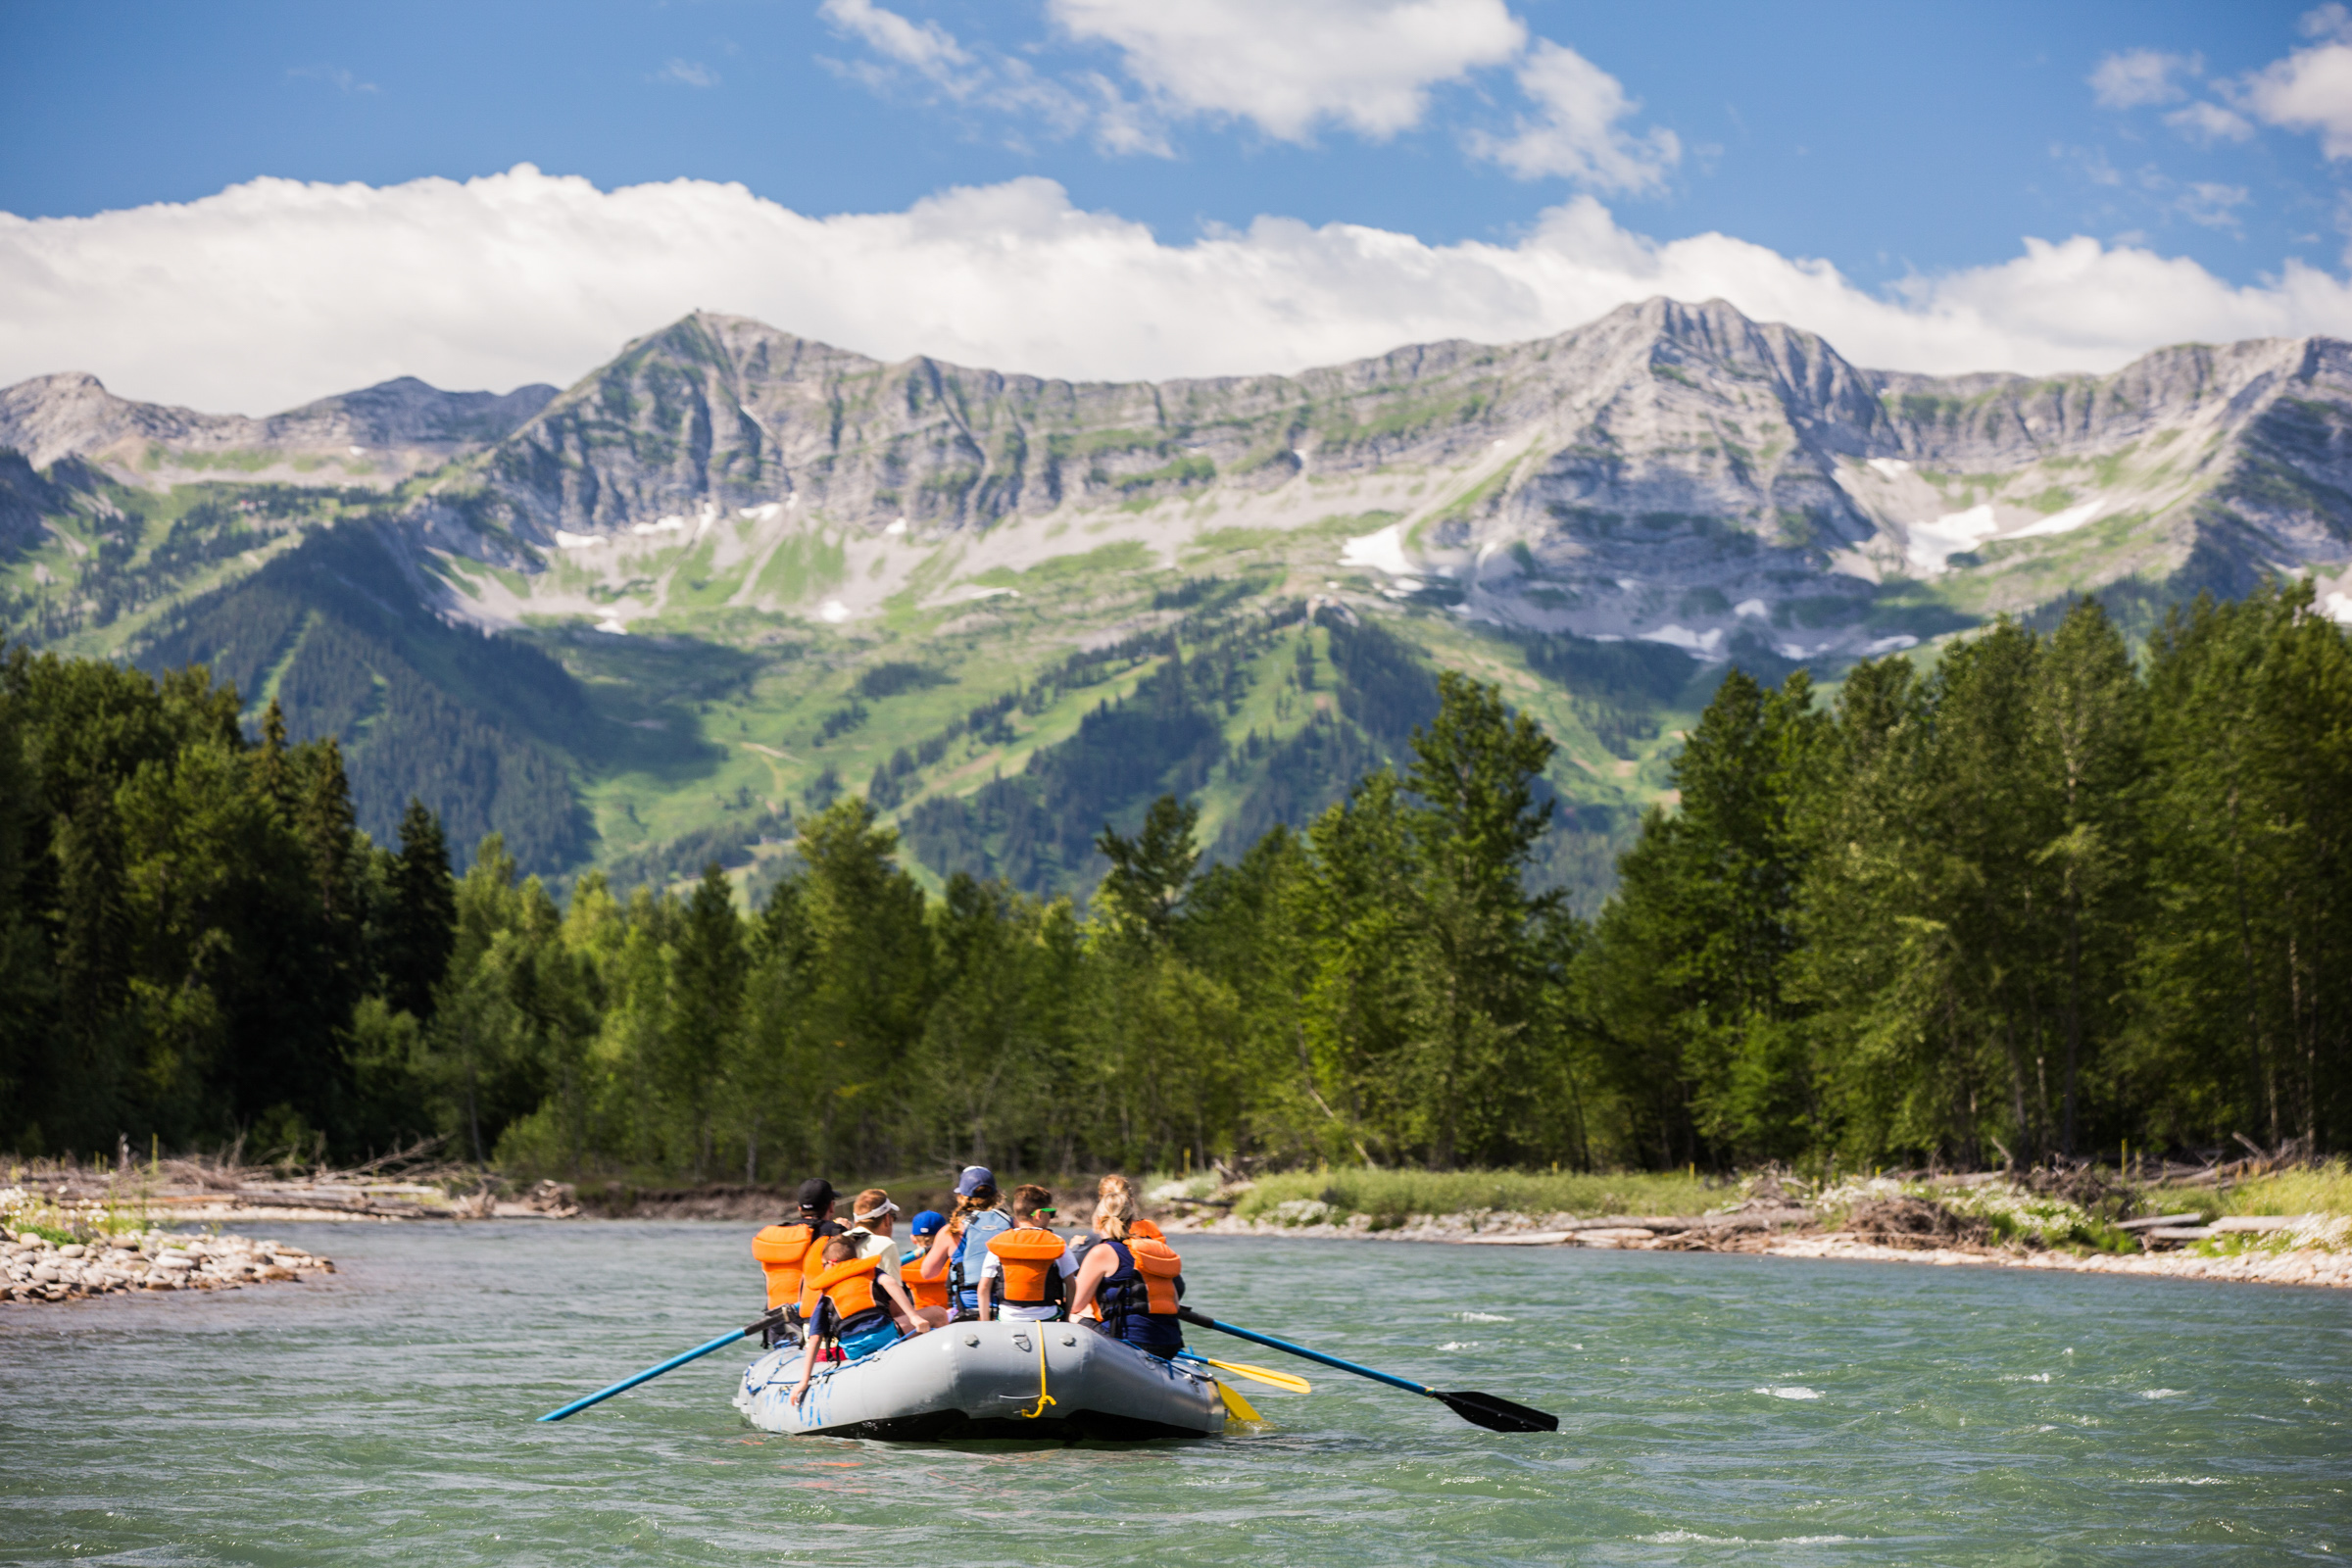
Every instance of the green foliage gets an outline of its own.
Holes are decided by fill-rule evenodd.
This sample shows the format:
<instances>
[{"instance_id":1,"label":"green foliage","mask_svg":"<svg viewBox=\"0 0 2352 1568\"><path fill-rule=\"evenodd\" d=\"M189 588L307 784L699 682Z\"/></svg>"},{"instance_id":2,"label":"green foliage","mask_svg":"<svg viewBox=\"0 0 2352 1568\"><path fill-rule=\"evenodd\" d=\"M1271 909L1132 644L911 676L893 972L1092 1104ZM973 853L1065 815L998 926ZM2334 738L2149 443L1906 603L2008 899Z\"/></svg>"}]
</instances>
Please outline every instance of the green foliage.
<instances>
[{"instance_id":1,"label":"green foliage","mask_svg":"<svg viewBox=\"0 0 2352 1568\"><path fill-rule=\"evenodd\" d=\"M420 604L380 541L364 528L341 528L320 534L240 582L190 602L148 638L137 653L141 667L156 671L198 663L249 695L274 688L294 736L333 738L347 751L357 819L380 843L395 837L406 802L421 798L462 846L497 831L526 867L551 872L584 859L590 843L587 821L574 794L566 756L599 757L610 742L576 683L554 659L524 642L447 625Z\"/></svg>"},{"instance_id":2,"label":"green foliage","mask_svg":"<svg viewBox=\"0 0 2352 1568\"><path fill-rule=\"evenodd\" d=\"M1834 714L1815 713L1801 673L1770 693L1739 673L1727 678L1677 763L1680 810L1652 815L1575 966L1577 1025L1606 1096L1614 1157L1722 1164L1762 1158L2028 1163L2119 1146L2216 1148L2241 1130L2328 1150L2352 1135L2352 1016L2338 996L2352 948L2352 643L2313 608L2310 585L2175 612L2137 671L2117 630L2093 602L2078 602L2047 636L2005 622L1947 650L1927 678L1901 659L1862 664L1846 675Z\"/></svg>"},{"instance_id":3,"label":"green foliage","mask_svg":"<svg viewBox=\"0 0 2352 1568\"><path fill-rule=\"evenodd\" d=\"M1477 1169L1446 1172L1350 1166L1315 1171L1281 1172L1259 1177L1235 1204L1235 1213L1246 1218L1272 1218L1285 1203L1320 1202L1338 1218L1358 1214L1372 1217L1374 1229L1393 1228L1415 1215L1440 1215L1488 1210L1535 1215L1622 1216L1696 1215L1725 1201L1726 1194L1677 1170L1662 1174L1627 1173L1605 1175Z\"/></svg>"},{"instance_id":4,"label":"green foliage","mask_svg":"<svg viewBox=\"0 0 2352 1568\"><path fill-rule=\"evenodd\" d=\"M940 754L928 739L874 769L873 799L811 799L768 890L747 919L715 852L681 898L665 874L622 898L592 873L561 905L494 833L453 882L442 822L412 799L393 854L363 838L337 735L298 743L274 701L248 737L236 693L208 678L13 656L0 691L0 1140L83 1149L152 1133L177 1144L245 1134L295 1158L385 1148L427 1132L518 1174L706 1179L989 1164L1045 1169L1163 1168L1250 1158L1271 1168L1245 1207L1296 1219L1462 1210L1688 1212L1707 1205L1694 1167L2042 1160L2111 1148L2216 1147L2240 1130L2334 1151L2352 1114L2344 980L2352 963L2352 646L2300 586L2177 613L2136 669L2116 628L2086 600L2045 633L2002 622L1921 670L1900 659L1856 667L1825 711L1801 671L1775 687L1726 673L1674 764L1675 808L1652 812L1621 861L1622 889L1589 926L1537 887L1549 849L1551 740L1494 686L1425 667L1385 631L1270 619L1085 652L955 722L989 745L1060 691L1142 670L1025 773L911 814L908 845L943 870L944 898L926 897L877 805ZM1204 855L1198 800L1255 669L1329 707L1288 738L1336 797L1290 797L1226 857ZM1988 1190L1957 1202L2001 1234L2091 1247L2119 1239L2067 1204ZM1560 642L1531 652L1601 684L1694 678L1637 650ZM2232 1195L2247 1208L2344 1206L2341 1167ZM1090 910L1033 892L1048 870L1101 884ZM244 652L260 665L318 627L284 616ZM876 680L876 703L921 680L901 669ZM1631 1165L1682 1177L1592 1178Z\"/></svg>"}]
</instances>

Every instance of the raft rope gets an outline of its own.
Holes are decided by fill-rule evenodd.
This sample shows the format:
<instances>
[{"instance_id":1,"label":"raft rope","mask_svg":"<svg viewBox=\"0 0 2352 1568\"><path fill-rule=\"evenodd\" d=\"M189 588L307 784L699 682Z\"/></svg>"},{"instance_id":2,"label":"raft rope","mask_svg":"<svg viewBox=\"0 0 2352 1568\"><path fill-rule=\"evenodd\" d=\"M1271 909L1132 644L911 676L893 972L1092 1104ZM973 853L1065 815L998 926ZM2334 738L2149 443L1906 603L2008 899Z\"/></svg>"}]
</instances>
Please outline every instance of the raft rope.
<instances>
[{"instance_id":1,"label":"raft rope","mask_svg":"<svg viewBox=\"0 0 2352 1568\"><path fill-rule=\"evenodd\" d=\"M1041 1326L1037 1331L1040 1385L1038 1402L1033 1408L1015 1413L1026 1419L1036 1419L1041 1417L1046 1407L1057 1403L1047 1391L1047 1365L1046 1337Z\"/></svg>"}]
</instances>

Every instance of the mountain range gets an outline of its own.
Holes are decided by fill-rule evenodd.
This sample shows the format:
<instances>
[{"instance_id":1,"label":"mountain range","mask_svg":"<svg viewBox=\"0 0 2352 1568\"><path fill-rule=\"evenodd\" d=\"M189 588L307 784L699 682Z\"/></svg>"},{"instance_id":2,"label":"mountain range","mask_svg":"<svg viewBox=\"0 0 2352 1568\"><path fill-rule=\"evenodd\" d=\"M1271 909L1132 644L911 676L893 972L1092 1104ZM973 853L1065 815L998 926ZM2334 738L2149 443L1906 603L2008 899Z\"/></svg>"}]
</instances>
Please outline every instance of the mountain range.
<instances>
[{"instance_id":1,"label":"mountain range","mask_svg":"<svg viewBox=\"0 0 2352 1568\"><path fill-rule=\"evenodd\" d=\"M2240 593L2270 574L2315 574L2330 612L2352 620L2352 346L2327 337L2163 348L2109 375L1936 377L1854 368L1814 333L1661 298L1534 343L1436 343L1294 376L1083 384L915 360L888 365L742 318L700 312L636 341L570 388L450 394L405 378L258 420L122 401L85 374L51 374L0 391L0 615L11 638L161 666L199 661L350 753L364 822L382 836L412 792L441 808L460 841L495 829L537 870L665 881L711 858L770 875L796 812L859 790L896 820L926 876L968 868L1045 894L1092 885L1092 835L1169 788L1200 801L1208 840L1230 856L1275 821L1300 822L1404 745L1443 664L1497 681L1562 744L1550 781L1563 806L1546 874L1592 900L1641 809L1664 798L1675 736L1734 661L1772 679L1802 663L1827 679L1859 658L1934 648L2001 612L2034 620L2089 592L2135 631L2184 596Z\"/></svg>"}]
</instances>

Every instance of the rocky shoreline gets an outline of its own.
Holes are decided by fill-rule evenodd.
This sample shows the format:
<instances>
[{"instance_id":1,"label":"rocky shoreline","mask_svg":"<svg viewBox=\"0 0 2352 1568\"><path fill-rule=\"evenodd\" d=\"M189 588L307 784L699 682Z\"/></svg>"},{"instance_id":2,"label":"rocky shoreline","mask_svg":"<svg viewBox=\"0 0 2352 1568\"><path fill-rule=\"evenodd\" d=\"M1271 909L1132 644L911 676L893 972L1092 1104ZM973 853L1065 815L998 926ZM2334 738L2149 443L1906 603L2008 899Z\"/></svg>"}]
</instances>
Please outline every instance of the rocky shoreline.
<instances>
[{"instance_id":1,"label":"rocky shoreline","mask_svg":"<svg viewBox=\"0 0 2352 1568\"><path fill-rule=\"evenodd\" d=\"M0 1302L48 1303L140 1291L166 1293L186 1290L231 1290L258 1284L294 1283L335 1271L331 1260L278 1243L226 1235L197 1236L149 1231L142 1234L62 1245L32 1232L8 1233L0 1256Z\"/></svg>"},{"instance_id":2,"label":"rocky shoreline","mask_svg":"<svg viewBox=\"0 0 2352 1568\"><path fill-rule=\"evenodd\" d=\"M1402 1224L1380 1226L1369 1215L1351 1214L1345 1222L1298 1224L1179 1212L1162 1221L1168 1234L1238 1235L1292 1239L1445 1243L1464 1245L1730 1252L1791 1258L2049 1269L2108 1274L2352 1289L2352 1252L2309 1245L2220 1255L2191 1251L2152 1251L2125 1254L2012 1245L1892 1244L1880 1238L1825 1228L1811 1210L1798 1207L1759 1207L1704 1216L1619 1216L1531 1215L1495 1211L1412 1216Z\"/></svg>"}]
</instances>

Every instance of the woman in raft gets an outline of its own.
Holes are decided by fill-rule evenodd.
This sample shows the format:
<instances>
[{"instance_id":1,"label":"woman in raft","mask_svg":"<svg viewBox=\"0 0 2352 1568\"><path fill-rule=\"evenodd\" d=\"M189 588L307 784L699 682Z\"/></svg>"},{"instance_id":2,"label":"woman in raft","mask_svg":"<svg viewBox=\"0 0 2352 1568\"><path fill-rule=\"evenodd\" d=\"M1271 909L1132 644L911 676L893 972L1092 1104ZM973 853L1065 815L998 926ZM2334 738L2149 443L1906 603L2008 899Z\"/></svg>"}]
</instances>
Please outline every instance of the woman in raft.
<instances>
[{"instance_id":1,"label":"woman in raft","mask_svg":"<svg viewBox=\"0 0 2352 1568\"><path fill-rule=\"evenodd\" d=\"M1102 1239L1087 1250L1071 1287L1070 1315L1073 1319L1098 1318L1095 1328L1164 1360L1185 1348L1178 1308L1184 1290L1180 1257L1159 1235L1157 1227L1138 1216L1133 1190L1120 1178L1105 1178L1092 1223Z\"/></svg>"},{"instance_id":2,"label":"woman in raft","mask_svg":"<svg viewBox=\"0 0 2352 1568\"><path fill-rule=\"evenodd\" d=\"M986 1166L965 1166L957 1178L956 1207L916 1271L923 1281L949 1280L956 1318L968 1320L978 1315L978 1287L990 1241L1012 1227L1013 1218L1002 1208L993 1174Z\"/></svg>"},{"instance_id":3,"label":"woman in raft","mask_svg":"<svg viewBox=\"0 0 2352 1568\"><path fill-rule=\"evenodd\" d=\"M846 1235L831 1238L824 1244L821 1268L808 1277L819 1300L803 1354L799 1378L790 1396L797 1406L807 1393L820 1350L830 1345L844 1360L855 1360L883 1349L906 1333L922 1334L932 1327L916 1310L897 1277L881 1272L883 1254L858 1255L858 1241Z\"/></svg>"}]
</instances>

